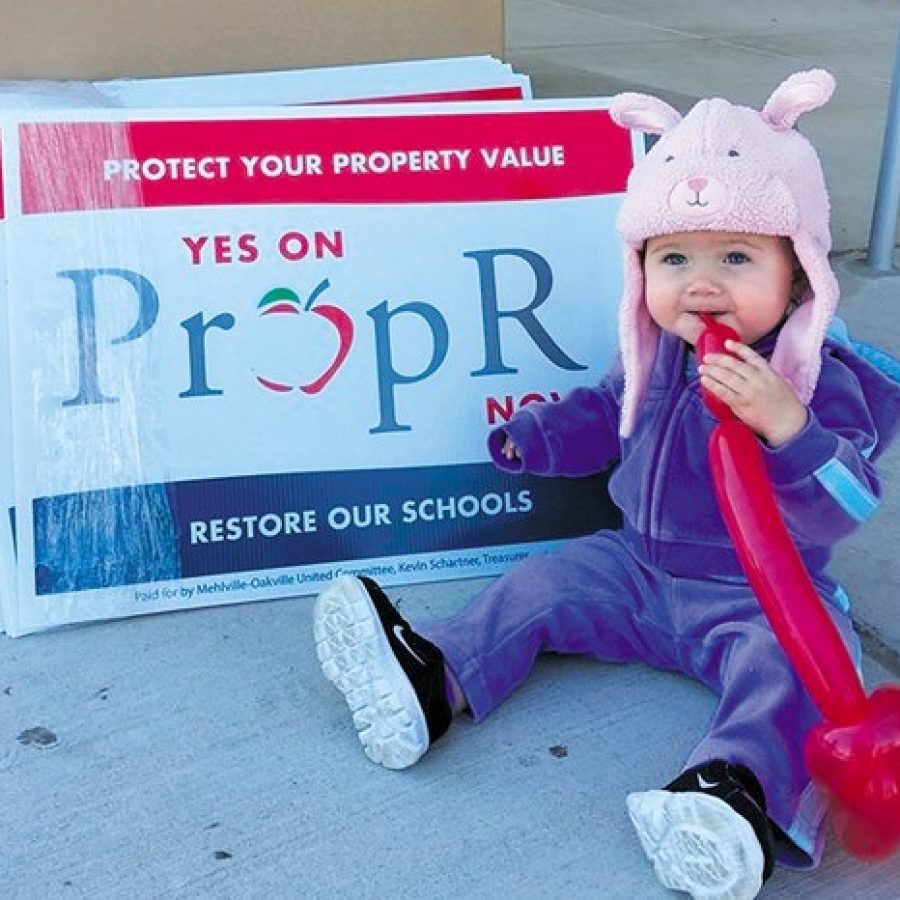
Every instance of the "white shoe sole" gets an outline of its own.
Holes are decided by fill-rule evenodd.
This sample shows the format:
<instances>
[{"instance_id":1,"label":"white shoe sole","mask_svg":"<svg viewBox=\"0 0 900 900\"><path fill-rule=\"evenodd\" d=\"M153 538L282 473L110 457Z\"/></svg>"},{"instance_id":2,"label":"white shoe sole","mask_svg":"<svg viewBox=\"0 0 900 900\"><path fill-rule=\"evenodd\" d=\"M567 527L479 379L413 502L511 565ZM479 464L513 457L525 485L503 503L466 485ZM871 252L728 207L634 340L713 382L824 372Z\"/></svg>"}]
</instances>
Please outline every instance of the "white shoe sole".
<instances>
[{"instance_id":1,"label":"white shoe sole","mask_svg":"<svg viewBox=\"0 0 900 900\"><path fill-rule=\"evenodd\" d=\"M718 798L696 792L675 792L655 790L630 794L627 798L627 808L644 850L653 865L658 879L668 888L690 893L694 900L753 900L761 890L764 858L762 849L749 822Z\"/></svg>"},{"instance_id":2,"label":"white shoe sole","mask_svg":"<svg viewBox=\"0 0 900 900\"><path fill-rule=\"evenodd\" d=\"M314 632L317 654L324 674L343 695L352 713L353 723L366 755L374 762L390 769L404 769L414 764L428 749L429 739L426 719L414 690L389 645L376 610L365 588L357 578L343 576L317 598L314 613Z\"/></svg>"}]
</instances>

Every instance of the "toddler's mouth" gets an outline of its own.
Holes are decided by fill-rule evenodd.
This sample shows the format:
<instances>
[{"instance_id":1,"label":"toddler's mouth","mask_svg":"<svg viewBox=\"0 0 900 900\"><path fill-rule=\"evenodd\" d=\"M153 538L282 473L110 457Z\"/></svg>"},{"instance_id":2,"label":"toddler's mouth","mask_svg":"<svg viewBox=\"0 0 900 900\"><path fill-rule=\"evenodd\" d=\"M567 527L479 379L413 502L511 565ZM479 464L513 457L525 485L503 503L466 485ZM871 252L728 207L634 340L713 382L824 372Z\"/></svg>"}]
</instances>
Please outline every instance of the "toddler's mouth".
<instances>
[{"instance_id":1,"label":"toddler's mouth","mask_svg":"<svg viewBox=\"0 0 900 900\"><path fill-rule=\"evenodd\" d=\"M693 329L697 332L690 342L695 346L700 334L706 329L717 324L720 324L727 327L725 321L728 312L723 310L694 310L689 313L693 321Z\"/></svg>"},{"instance_id":2,"label":"toddler's mouth","mask_svg":"<svg viewBox=\"0 0 900 900\"><path fill-rule=\"evenodd\" d=\"M702 327L707 327L712 324L719 323L725 324L726 319L729 315L728 311L722 310L694 310L691 314Z\"/></svg>"}]
</instances>

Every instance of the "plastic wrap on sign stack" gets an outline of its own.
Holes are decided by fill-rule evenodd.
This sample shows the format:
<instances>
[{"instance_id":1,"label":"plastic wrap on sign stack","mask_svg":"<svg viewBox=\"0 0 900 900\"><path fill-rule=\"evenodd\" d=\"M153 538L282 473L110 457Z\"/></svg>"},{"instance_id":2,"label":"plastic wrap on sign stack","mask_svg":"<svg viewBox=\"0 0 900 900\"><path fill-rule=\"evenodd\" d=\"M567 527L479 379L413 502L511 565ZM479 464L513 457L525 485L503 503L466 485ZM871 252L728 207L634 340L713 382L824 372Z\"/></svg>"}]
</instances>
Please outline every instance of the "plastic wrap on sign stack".
<instances>
[{"instance_id":1,"label":"plastic wrap on sign stack","mask_svg":"<svg viewBox=\"0 0 900 900\"><path fill-rule=\"evenodd\" d=\"M609 514L597 483L511 477L492 469L484 447L485 430L518 406L600 378L614 352L615 310L621 279L613 220L637 146L610 121L604 100L561 102L424 103L345 107L36 112L18 116L5 131L11 420L16 544L14 591L4 602L7 629L13 636L61 624L176 609L310 594L344 571L371 572L388 584L497 573L524 555L601 526Z\"/></svg>"},{"instance_id":2,"label":"plastic wrap on sign stack","mask_svg":"<svg viewBox=\"0 0 900 900\"><path fill-rule=\"evenodd\" d=\"M6 272L5 229L2 182L0 182L0 266L3 270L0 280L0 449L0 567L0 631L3 631L3 607L9 604L15 592L14 561L13 461L10 383L7 302L5 294ZM118 102L89 82L38 81L0 81L0 111L48 108L75 108L115 106ZM0 124L0 158L2 154L3 125Z\"/></svg>"},{"instance_id":3,"label":"plastic wrap on sign stack","mask_svg":"<svg viewBox=\"0 0 900 900\"><path fill-rule=\"evenodd\" d=\"M152 423L139 410L139 392L145 388L148 346L138 346L130 361L130 371L118 388L113 402L97 392L100 371L86 375L91 347L85 348L87 356L72 355L73 341L103 339L93 332L97 320L93 309L76 308L90 267L78 263L54 273L61 281L70 280L75 291L67 309L61 309L54 294L36 290L28 294L29 314L45 350L46 365L21 381L14 377L23 349L16 343L16 293L9 293L7 324L10 330L6 400L25 403L39 413L46 425L44 440L22 447L13 410L8 410L7 426L11 432L12 464L4 474L4 482L13 487L13 501L3 507L11 512L5 523L12 530L3 550L15 559L15 544L23 510L15 507L15 470L26 461L36 483L43 484L57 499L50 507L34 503L35 526L42 536L41 550L34 563L38 590L43 564L41 554L53 559L55 581L64 589L78 584L86 569L128 565L127 558L145 558L143 549L149 550L160 572L165 571L165 556L173 551L162 538L152 497L126 500L113 508L97 506L94 494L77 489L103 478L119 484L141 483L143 449L153 437ZM22 142L23 166L41 174L24 186L28 203L39 203L55 195L66 176L65 148L50 140ZM134 258L141 253L140 220L123 221L114 229L99 229L89 217L78 222L78 241L87 260L101 248L106 259ZM126 130L111 130L109 152L131 154ZM65 414L83 403L92 403L90 421ZM124 544L122 553L111 557L108 540L114 532ZM15 200L14 185L6 184L7 201ZM68 474L61 478L57 463L62 458ZM92 522L91 528L75 528L75 522ZM13 269L7 254L7 283ZM19 592L14 580L7 590Z\"/></svg>"}]
</instances>

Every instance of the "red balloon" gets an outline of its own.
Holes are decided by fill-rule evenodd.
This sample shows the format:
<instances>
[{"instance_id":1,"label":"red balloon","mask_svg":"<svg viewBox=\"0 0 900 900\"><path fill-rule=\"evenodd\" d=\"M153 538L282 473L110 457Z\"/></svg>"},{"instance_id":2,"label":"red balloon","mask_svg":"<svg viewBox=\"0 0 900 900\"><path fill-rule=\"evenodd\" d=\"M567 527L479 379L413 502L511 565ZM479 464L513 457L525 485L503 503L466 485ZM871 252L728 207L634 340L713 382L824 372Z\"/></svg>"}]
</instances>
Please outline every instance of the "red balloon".
<instances>
[{"instance_id":1,"label":"red balloon","mask_svg":"<svg viewBox=\"0 0 900 900\"><path fill-rule=\"evenodd\" d=\"M718 502L741 564L779 641L825 720L810 732L805 749L809 774L829 793L835 829L848 851L864 859L879 859L892 853L900 842L900 686L883 686L867 698L857 672L839 632L820 599L778 509L756 435L723 402L704 389L704 400L720 421L710 437L710 461ZM732 330L704 316L705 328L696 345L701 362L708 352L724 352L725 339L739 339Z\"/></svg>"},{"instance_id":2,"label":"red balloon","mask_svg":"<svg viewBox=\"0 0 900 900\"><path fill-rule=\"evenodd\" d=\"M702 318L705 326L697 341L696 349L699 361L703 363L708 353L728 354L724 344L728 339L739 341L739 335L731 328L714 320L711 315L703 314ZM735 419L735 415L727 404L705 388L701 388L701 393L708 409L721 421Z\"/></svg>"},{"instance_id":3,"label":"red balloon","mask_svg":"<svg viewBox=\"0 0 900 900\"><path fill-rule=\"evenodd\" d=\"M874 860L889 855L900 842L900 701L900 686L887 684L874 690L857 711L857 721L839 725L826 720L811 731L805 749L806 764L813 778L827 789L831 797L832 822L838 837L851 853L861 858Z\"/></svg>"}]
</instances>

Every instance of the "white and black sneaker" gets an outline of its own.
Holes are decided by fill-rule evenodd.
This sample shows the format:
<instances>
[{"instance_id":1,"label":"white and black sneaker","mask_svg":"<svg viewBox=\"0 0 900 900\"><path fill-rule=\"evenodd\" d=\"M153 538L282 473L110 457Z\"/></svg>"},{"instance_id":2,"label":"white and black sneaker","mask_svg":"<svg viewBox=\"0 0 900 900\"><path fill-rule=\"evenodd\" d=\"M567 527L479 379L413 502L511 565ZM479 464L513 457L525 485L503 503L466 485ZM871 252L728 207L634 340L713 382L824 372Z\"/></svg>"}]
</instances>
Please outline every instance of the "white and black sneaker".
<instances>
[{"instance_id":1,"label":"white and black sneaker","mask_svg":"<svg viewBox=\"0 0 900 900\"><path fill-rule=\"evenodd\" d=\"M324 674L343 694L353 715L353 722L365 752L371 760L391 769L402 769L413 765L448 728L452 714L445 693L446 678L442 653L436 646L414 632L373 579L343 576L317 598L314 616L314 630L317 652Z\"/></svg>"},{"instance_id":2,"label":"white and black sneaker","mask_svg":"<svg viewBox=\"0 0 900 900\"><path fill-rule=\"evenodd\" d=\"M772 871L774 862L774 828L767 817L764 793L755 775L745 766L715 760L686 771L664 789L630 794L627 798L628 811L644 850L653 865L658 879L668 888L689 893L696 900L753 900Z\"/></svg>"}]
</instances>

